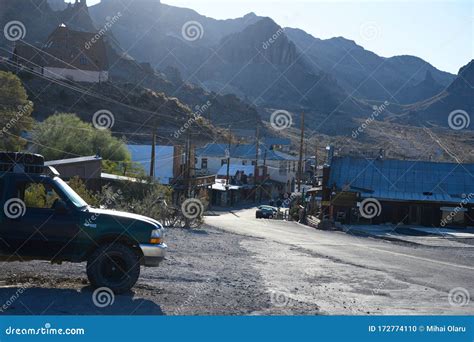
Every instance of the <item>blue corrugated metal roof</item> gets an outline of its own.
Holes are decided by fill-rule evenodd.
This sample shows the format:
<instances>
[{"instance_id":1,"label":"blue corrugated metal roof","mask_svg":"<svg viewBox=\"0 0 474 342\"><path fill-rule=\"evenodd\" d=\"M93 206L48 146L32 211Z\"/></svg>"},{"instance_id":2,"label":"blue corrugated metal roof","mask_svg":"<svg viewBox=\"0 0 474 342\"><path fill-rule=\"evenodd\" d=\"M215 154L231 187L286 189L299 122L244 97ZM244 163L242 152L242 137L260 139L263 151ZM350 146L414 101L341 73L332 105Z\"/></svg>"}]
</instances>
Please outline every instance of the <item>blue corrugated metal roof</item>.
<instances>
[{"instance_id":1,"label":"blue corrugated metal roof","mask_svg":"<svg viewBox=\"0 0 474 342\"><path fill-rule=\"evenodd\" d=\"M225 157L228 146L227 144L209 144L202 148L196 149L196 156L201 157ZM230 152L231 159L232 158L251 159L255 159L256 153L256 148L255 144L245 144L243 145L231 145ZM263 144L259 144L260 151L259 155L262 160L266 149L266 160L297 160L299 158L288 155L284 153L271 150Z\"/></svg>"},{"instance_id":2,"label":"blue corrugated metal roof","mask_svg":"<svg viewBox=\"0 0 474 342\"><path fill-rule=\"evenodd\" d=\"M291 140L287 138L269 137L265 137L264 140L264 144L268 145L266 146L277 145L287 146L291 145Z\"/></svg>"},{"instance_id":3,"label":"blue corrugated metal roof","mask_svg":"<svg viewBox=\"0 0 474 342\"><path fill-rule=\"evenodd\" d=\"M363 197L371 197L396 200L417 200L458 203L464 200L462 195L474 194L474 164L439 163L418 161L388 160L371 160L349 157L337 157L332 160L329 184L331 186L335 185L338 189L344 188L360 192ZM474 200L469 196L470 203Z\"/></svg>"}]
</instances>

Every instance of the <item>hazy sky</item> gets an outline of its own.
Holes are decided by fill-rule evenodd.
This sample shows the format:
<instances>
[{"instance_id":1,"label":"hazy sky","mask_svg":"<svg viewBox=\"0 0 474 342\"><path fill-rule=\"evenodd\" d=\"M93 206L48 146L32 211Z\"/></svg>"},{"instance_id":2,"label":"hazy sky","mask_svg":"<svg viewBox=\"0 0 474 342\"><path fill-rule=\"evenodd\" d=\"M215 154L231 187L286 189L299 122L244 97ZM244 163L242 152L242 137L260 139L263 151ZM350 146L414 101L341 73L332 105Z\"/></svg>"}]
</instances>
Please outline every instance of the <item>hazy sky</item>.
<instances>
[{"instance_id":1,"label":"hazy sky","mask_svg":"<svg viewBox=\"0 0 474 342\"><path fill-rule=\"evenodd\" d=\"M474 2L470 0L451 0L443 1L421 0L410 1L364 0L329 1L313 0L163 0L164 3L181 7L191 8L204 15L219 19L235 18L254 11L257 15L272 17L280 26L301 28L319 39L340 36L353 40L365 48L385 57L407 54L419 56L442 70L457 73L459 68L474 58ZM100 0L88 0L90 6Z\"/></svg>"}]
</instances>

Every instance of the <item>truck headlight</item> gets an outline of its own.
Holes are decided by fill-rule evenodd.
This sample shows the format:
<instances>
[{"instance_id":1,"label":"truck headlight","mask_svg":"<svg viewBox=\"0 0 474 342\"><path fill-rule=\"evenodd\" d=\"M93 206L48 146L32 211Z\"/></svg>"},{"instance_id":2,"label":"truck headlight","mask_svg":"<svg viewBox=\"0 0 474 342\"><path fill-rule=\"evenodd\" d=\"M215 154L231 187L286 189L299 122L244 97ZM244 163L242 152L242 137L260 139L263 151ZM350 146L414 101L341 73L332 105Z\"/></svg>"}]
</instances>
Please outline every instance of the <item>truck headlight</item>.
<instances>
[{"instance_id":1,"label":"truck headlight","mask_svg":"<svg viewBox=\"0 0 474 342\"><path fill-rule=\"evenodd\" d=\"M153 244L159 244L163 243L163 230L161 229L154 229L151 234L150 239L150 243Z\"/></svg>"}]
</instances>

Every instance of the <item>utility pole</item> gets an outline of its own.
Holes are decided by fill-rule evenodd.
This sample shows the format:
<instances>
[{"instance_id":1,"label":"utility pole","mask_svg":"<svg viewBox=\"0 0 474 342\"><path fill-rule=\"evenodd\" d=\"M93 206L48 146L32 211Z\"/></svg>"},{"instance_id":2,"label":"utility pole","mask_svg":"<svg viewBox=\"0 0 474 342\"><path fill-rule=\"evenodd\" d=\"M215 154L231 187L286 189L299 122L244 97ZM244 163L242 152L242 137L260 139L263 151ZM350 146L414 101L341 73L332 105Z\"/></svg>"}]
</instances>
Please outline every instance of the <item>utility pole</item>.
<instances>
[{"instance_id":1,"label":"utility pole","mask_svg":"<svg viewBox=\"0 0 474 342\"><path fill-rule=\"evenodd\" d=\"M262 176L266 176L263 178L265 182L267 179L266 170L267 152L267 147L266 144L264 150L263 163L263 167ZM260 193L260 201L261 199L261 191Z\"/></svg>"},{"instance_id":2,"label":"utility pole","mask_svg":"<svg viewBox=\"0 0 474 342\"><path fill-rule=\"evenodd\" d=\"M305 115L303 111L301 118L301 132L300 143L299 160L298 164L297 187L298 192L302 191L301 190L302 173L303 161L303 155L304 139L304 135Z\"/></svg>"},{"instance_id":3,"label":"utility pole","mask_svg":"<svg viewBox=\"0 0 474 342\"><path fill-rule=\"evenodd\" d=\"M317 186L316 179L317 179L317 175L318 159L317 155L318 147L318 140L316 135L314 135L315 139L315 143L314 148L315 148L314 153L315 158L314 165L313 185L313 186Z\"/></svg>"},{"instance_id":4,"label":"utility pole","mask_svg":"<svg viewBox=\"0 0 474 342\"><path fill-rule=\"evenodd\" d=\"M229 135L228 140L227 159L227 170L226 175L227 173L226 182L226 190L228 190L230 174L230 153L231 149L232 135L230 126L229 125L228 133Z\"/></svg>"},{"instance_id":5,"label":"utility pole","mask_svg":"<svg viewBox=\"0 0 474 342\"><path fill-rule=\"evenodd\" d=\"M317 157L318 149L318 139L316 135L315 136L315 146L314 144L315 152L314 150L315 156L315 166L317 166L318 156Z\"/></svg>"},{"instance_id":6,"label":"utility pole","mask_svg":"<svg viewBox=\"0 0 474 342\"><path fill-rule=\"evenodd\" d=\"M254 173L255 183L255 201L257 201L259 189L258 174L258 169L259 149L259 128L260 127L256 126L256 134L255 138L256 142L255 144L256 148L255 167Z\"/></svg>"},{"instance_id":7,"label":"utility pole","mask_svg":"<svg viewBox=\"0 0 474 342\"><path fill-rule=\"evenodd\" d=\"M190 180L191 174L191 144L190 133L188 129L188 131L186 140L186 144L185 171L185 175L186 183L187 195L189 199L191 195L191 178Z\"/></svg>"},{"instance_id":8,"label":"utility pole","mask_svg":"<svg viewBox=\"0 0 474 342\"><path fill-rule=\"evenodd\" d=\"M150 169L150 176L153 180L155 177L155 168L156 150L156 128L154 128L152 136L151 156Z\"/></svg>"}]
</instances>

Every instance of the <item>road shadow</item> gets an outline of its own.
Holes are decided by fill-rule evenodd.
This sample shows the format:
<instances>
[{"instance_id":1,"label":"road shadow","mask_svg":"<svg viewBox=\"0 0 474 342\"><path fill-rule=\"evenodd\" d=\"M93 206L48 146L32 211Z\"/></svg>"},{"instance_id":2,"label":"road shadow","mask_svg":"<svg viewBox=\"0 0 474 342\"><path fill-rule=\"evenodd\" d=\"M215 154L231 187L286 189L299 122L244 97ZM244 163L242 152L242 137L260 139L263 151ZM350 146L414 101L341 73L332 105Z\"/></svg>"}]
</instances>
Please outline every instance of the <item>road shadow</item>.
<instances>
[{"instance_id":1,"label":"road shadow","mask_svg":"<svg viewBox=\"0 0 474 342\"><path fill-rule=\"evenodd\" d=\"M95 305L93 299L94 289L88 286L83 288L79 291L75 290L67 289L31 288L7 287L0 288L0 315L164 315L160 306L149 300L138 298L134 298L133 292L114 296L112 301L110 296L104 295L96 300L99 306Z\"/></svg>"}]
</instances>

